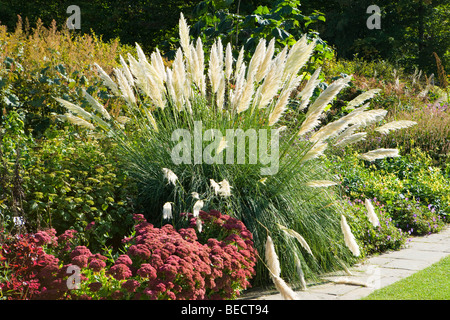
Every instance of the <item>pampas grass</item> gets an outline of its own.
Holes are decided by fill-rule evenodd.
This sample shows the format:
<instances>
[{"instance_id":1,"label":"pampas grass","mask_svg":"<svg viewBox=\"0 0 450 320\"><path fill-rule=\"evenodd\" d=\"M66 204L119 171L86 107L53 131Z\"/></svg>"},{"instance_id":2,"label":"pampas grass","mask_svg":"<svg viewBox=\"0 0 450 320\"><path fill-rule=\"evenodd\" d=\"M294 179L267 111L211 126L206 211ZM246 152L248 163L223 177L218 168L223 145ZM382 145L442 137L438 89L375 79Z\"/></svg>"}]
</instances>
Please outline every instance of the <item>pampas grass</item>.
<instances>
[{"instance_id":1,"label":"pampas grass","mask_svg":"<svg viewBox=\"0 0 450 320\"><path fill-rule=\"evenodd\" d=\"M365 133L356 132L368 124L381 120L387 113L383 110L368 110L368 104L355 109L346 116L320 128L326 108L349 83L351 76L341 78L331 83L322 91L318 89L320 68L315 71L300 94L301 107L291 111L292 99L303 76L300 70L314 52L315 43L302 38L291 48L286 46L274 56L274 41L260 40L255 53L247 65L244 49L240 48L236 61L232 58L231 45L224 46L218 38L209 50L209 60L205 62L205 49L200 39L191 42L188 27L182 15L180 21L181 47L177 49L173 63L165 68L159 51L153 52L148 60L140 47L136 45L137 59L129 53L127 61L121 59L122 68L114 73L115 81L99 68L99 73L107 87L125 102L122 115L109 118L99 104L87 97L98 116L63 102L69 110L86 119L79 123L92 128L94 124L108 132L108 136L116 142L121 164L134 180L140 190L135 203L151 222L160 224L165 215L160 209L170 202L173 213L171 223L178 227L185 227L187 222L176 213L215 209L242 220L253 234L255 247L271 261L269 269L258 263L255 282L261 284L271 278L287 298L295 296L284 280L294 283L305 281L297 271L299 262L305 277L313 277L323 272L341 269L354 259L344 245L351 245L353 254L357 253L347 224L340 220L342 209L337 204L338 195L333 191L331 179L320 158L331 143L347 144L364 137ZM185 143L192 146L196 134L202 134L211 129L226 133L227 129L271 133L272 137L279 133L277 144L264 146L260 143L250 152L250 139L243 138L244 163L238 163L238 152L227 154L234 145L222 136L213 149L217 157L226 156L227 162L203 163L203 150L211 143L202 139L182 156L183 160L175 164L172 152L180 142L174 139L174 132L184 131ZM268 175L262 170L275 163L251 163L247 160L264 152L276 155L277 172ZM391 151L378 151L360 156L367 159L395 154ZM373 92L364 94L351 103L354 107L367 100ZM296 119L287 125L284 114L288 111ZM202 124L201 133L193 132L198 121ZM273 254L275 247L284 252L280 257ZM128 121L125 125L117 122L126 115ZM99 120L101 115L110 126L104 126ZM268 242L265 237L269 232L273 237Z\"/></svg>"},{"instance_id":2,"label":"pampas grass","mask_svg":"<svg viewBox=\"0 0 450 320\"><path fill-rule=\"evenodd\" d=\"M370 200L369 199L365 199L365 206L367 211L367 215L369 220L375 228L376 227L380 225L380 223L378 217L375 212L374 208Z\"/></svg>"},{"instance_id":3,"label":"pampas grass","mask_svg":"<svg viewBox=\"0 0 450 320\"><path fill-rule=\"evenodd\" d=\"M390 131L397 130L405 128L408 128L417 124L418 123L414 121L404 120L401 120L397 121L393 121L386 124L382 126L375 129L375 131L385 134L389 133Z\"/></svg>"},{"instance_id":4,"label":"pampas grass","mask_svg":"<svg viewBox=\"0 0 450 320\"><path fill-rule=\"evenodd\" d=\"M353 254L355 256L359 256L360 254L360 250L355 238L351 231L351 230L348 224L344 215L341 215L341 227L344 237L345 243L350 250Z\"/></svg>"},{"instance_id":5,"label":"pampas grass","mask_svg":"<svg viewBox=\"0 0 450 320\"><path fill-rule=\"evenodd\" d=\"M389 157L399 157L399 150L397 149L391 149L382 148L374 150L373 150L363 154L357 156L360 158L367 161L374 161L378 159L381 159Z\"/></svg>"}]
</instances>

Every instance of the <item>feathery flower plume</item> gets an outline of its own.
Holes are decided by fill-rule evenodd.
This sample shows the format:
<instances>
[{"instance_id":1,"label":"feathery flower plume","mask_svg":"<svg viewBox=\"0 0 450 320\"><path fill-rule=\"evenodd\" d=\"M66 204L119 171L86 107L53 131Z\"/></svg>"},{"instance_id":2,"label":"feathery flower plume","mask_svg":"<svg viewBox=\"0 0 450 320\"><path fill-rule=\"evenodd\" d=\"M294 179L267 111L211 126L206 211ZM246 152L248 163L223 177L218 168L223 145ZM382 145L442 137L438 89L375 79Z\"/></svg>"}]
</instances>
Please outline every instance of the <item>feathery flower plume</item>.
<instances>
[{"instance_id":1,"label":"feathery flower plume","mask_svg":"<svg viewBox=\"0 0 450 320\"><path fill-rule=\"evenodd\" d=\"M120 61L122 66L122 70L124 73L130 85L133 86L134 84L134 78L126 62L122 56L121 54L120 56Z\"/></svg>"},{"instance_id":2,"label":"feathery flower plume","mask_svg":"<svg viewBox=\"0 0 450 320\"><path fill-rule=\"evenodd\" d=\"M300 109L301 110L305 109L308 105L309 104L309 100L313 94L314 90L320 82L318 79L321 69L321 67L320 67L316 69L316 70L311 76L307 83L300 93L299 93L297 97L301 98L301 102Z\"/></svg>"},{"instance_id":3,"label":"feathery flower plume","mask_svg":"<svg viewBox=\"0 0 450 320\"><path fill-rule=\"evenodd\" d=\"M358 142L359 141L364 140L367 135L367 133L365 132L360 132L362 133L358 133L351 135L347 136L336 143L334 144L337 146L343 147L343 146Z\"/></svg>"},{"instance_id":4,"label":"feathery flower plume","mask_svg":"<svg viewBox=\"0 0 450 320\"><path fill-rule=\"evenodd\" d=\"M225 60L225 77L228 79L230 79L233 69L232 70L233 60L232 51L231 47L231 43L229 42L227 45L226 49Z\"/></svg>"},{"instance_id":5,"label":"feathery flower plume","mask_svg":"<svg viewBox=\"0 0 450 320\"><path fill-rule=\"evenodd\" d=\"M64 119L71 123L75 125L81 126L91 130L93 130L95 129L94 125L83 119L79 117L73 115L69 113L65 113L64 115L59 118Z\"/></svg>"},{"instance_id":6,"label":"feathery flower plume","mask_svg":"<svg viewBox=\"0 0 450 320\"><path fill-rule=\"evenodd\" d=\"M413 121L404 120L400 120L398 121L393 121L386 124L382 126L375 129L375 131L385 134L389 133L391 131L406 128L413 126L417 124L417 122Z\"/></svg>"},{"instance_id":7,"label":"feathery flower plume","mask_svg":"<svg viewBox=\"0 0 450 320\"><path fill-rule=\"evenodd\" d=\"M223 197L227 197L231 196L231 188L232 188L229 183L226 179L225 179L220 182L219 181L220 188L218 191L219 195Z\"/></svg>"},{"instance_id":8,"label":"feathery flower plume","mask_svg":"<svg viewBox=\"0 0 450 320\"><path fill-rule=\"evenodd\" d=\"M99 73L100 78L102 79L104 84L116 95L120 95L117 85L102 68L96 63L94 63L94 65L97 69Z\"/></svg>"},{"instance_id":9,"label":"feathery flower plume","mask_svg":"<svg viewBox=\"0 0 450 320\"><path fill-rule=\"evenodd\" d=\"M109 113L107 111L102 104L99 103L99 102L83 89L82 90L82 91L85 97L91 106L93 108L98 112L106 119L108 120L112 118L111 117Z\"/></svg>"},{"instance_id":10,"label":"feathery flower plume","mask_svg":"<svg viewBox=\"0 0 450 320\"><path fill-rule=\"evenodd\" d=\"M261 38L250 61L248 66L248 70L247 79L254 79L254 76L255 77L262 60L265 54L266 50L265 43L266 45L266 40L263 38Z\"/></svg>"},{"instance_id":11,"label":"feathery flower plume","mask_svg":"<svg viewBox=\"0 0 450 320\"><path fill-rule=\"evenodd\" d=\"M374 208L370 200L369 199L365 199L365 206L367 210L367 215L369 220L375 228L376 227L380 225L380 223L378 217L375 212Z\"/></svg>"},{"instance_id":12,"label":"feathery flower plume","mask_svg":"<svg viewBox=\"0 0 450 320\"><path fill-rule=\"evenodd\" d=\"M289 98L292 92L297 86L301 78L302 77L296 77L290 79L289 83L285 84L285 86L273 110L269 116L269 126L271 126L278 122L284 112L289 101Z\"/></svg>"},{"instance_id":13,"label":"feathery flower plume","mask_svg":"<svg viewBox=\"0 0 450 320\"><path fill-rule=\"evenodd\" d=\"M359 256L360 254L360 250L358 245L356 242L354 235L353 235L344 215L341 215L341 229L344 235L344 240L346 245L350 250L353 254L355 256Z\"/></svg>"},{"instance_id":14,"label":"feathery flower plume","mask_svg":"<svg viewBox=\"0 0 450 320\"><path fill-rule=\"evenodd\" d=\"M197 200L194 205L193 208L193 215L194 217L198 217L199 216L199 212L202 208L204 204L205 203L201 200Z\"/></svg>"},{"instance_id":15,"label":"feathery flower plume","mask_svg":"<svg viewBox=\"0 0 450 320\"><path fill-rule=\"evenodd\" d=\"M317 187L327 187L337 185L337 183L333 181L325 180L313 180L306 183L304 184L310 187L316 188Z\"/></svg>"},{"instance_id":16,"label":"feathery flower plume","mask_svg":"<svg viewBox=\"0 0 450 320\"><path fill-rule=\"evenodd\" d=\"M375 109L373 110L365 111L363 112L359 112L355 115L349 120L349 123L353 124L357 124L361 126L367 126L382 120L387 114L387 111L383 109Z\"/></svg>"},{"instance_id":17,"label":"feathery flower plume","mask_svg":"<svg viewBox=\"0 0 450 320\"><path fill-rule=\"evenodd\" d=\"M306 34L304 34L301 39L294 44L291 49L286 59L286 66L284 70L283 80L287 79L291 75L296 75L298 72L310 58L315 47L315 41L313 41L309 44L307 44Z\"/></svg>"},{"instance_id":18,"label":"feathery flower plume","mask_svg":"<svg viewBox=\"0 0 450 320\"><path fill-rule=\"evenodd\" d=\"M272 61L273 53L274 55L275 38L272 38L268 45L266 49L265 55L261 62L261 63L255 77L256 82L259 83L267 74L269 70L270 65Z\"/></svg>"},{"instance_id":19,"label":"feathery flower plume","mask_svg":"<svg viewBox=\"0 0 450 320\"><path fill-rule=\"evenodd\" d=\"M192 192L191 195L193 198L199 200L200 199L200 195L196 192Z\"/></svg>"},{"instance_id":20,"label":"feathery flower plume","mask_svg":"<svg viewBox=\"0 0 450 320\"><path fill-rule=\"evenodd\" d=\"M178 179L178 178L174 172L169 169L165 168L162 169L165 178L169 181L169 183L173 184L175 186Z\"/></svg>"},{"instance_id":21,"label":"feathery flower plume","mask_svg":"<svg viewBox=\"0 0 450 320\"><path fill-rule=\"evenodd\" d=\"M363 154L357 156L360 158L364 160L371 161L388 157L399 157L399 150L397 149L387 149L382 148L374 150L373 150Z\"/></svg>"},{"instance_id":22,"label":"feathery flower plume","mask_svg":"<svg viewBox=\"0 0 450 320\"><path fill-rule=\"evenodd\" d=\"M91 120L93 116L82 108L68 101L58 98L53 98L60 103L67 109L70 111L86 120Z\"/></svg>"},{"instance_id":23,"label":"feathery flower plume","mask_svg":"<svg viewBox=\"0 0 450 320\"><path fill-rule=\"evenodd\" d=\"M275 286L285 300L298 300L298 296L297 295L286 283L283 279L278 276L272 275L272 279L274 283Z\"/></svg>"},{"instance_id":24,"label":"feathery flower plume","mask_svg":"<svg viewBox=\"0 0 450 320\"><path fill-rule=\"evenodd\" d=\"M270 274L276 288L281 294L284 299L289 300L296 300L297 296L295 293L286 283L280 276L281 272L280 262L276 253L274 245L272 238L268 236L266 241L265 250L265 258Z\"/></svg>"},{"instance_id":25,"label":"feathery flower plume","mask_svg":"<svg viewBox=\"0 0 450 320\"><path fill-rule=\"evenodd\" d=\"M190 45L189 28L183 15L183 13L180 13L179 26L180 43L184 53L189 55L190 53L189 47Z\"/></svg>"},{"instance_id":26,"label":"feathery flower plume","mask_svg":"<svg viewBox=\"0 0 450 320\"><path fill-rule=\"evenodd\" d=\"M219 85L220 77L223 73L223 70L221 70L221 64L219 58L219 54L217 50L217 43L215 42L212 46L211 48L210 57L209 63L208 74L210 81L212 92L215 93L217 92Z\"/></svg>"},{"instance_id":27,"label":"feathery flower plume","mask_svg":"<svg viewBox=\"0 0 450 320\"><path fill-rule=\"evenodd\" d=\"M250 107L250 103L254 92L254 75L250 73L249 77L251 78L247 78L245 85L239 98L237 104L238 102L237 109L237 113L240 113L246 110Z\"/></svg>"},{"instance_id":28,"label":"feathery flower plume","mask_svg":"<svg viewBox=\"0 0 450 320\"><path fill-rule=\"evenodd\" d=\"M303 157L301 161L301 163L303 163L312 159L314 159L320 156L321 156L328 146L328 143L324 142L319 142L315 144L313 148L310 149Z\"/></svg>"},{"instance_id":29,"label":"feathery flower plume","mask_svg":"<svg viewBox=\"0 0 450 320\"><path fill-rule=\"evenodd\" d=\"M296 253L295 256L295 263L297 272L299 276L301 289L302 290L304 291L307 290L307 285L304 276L303 269L301 265L301 262Z\"/></svg>"},{"instance_id":30,"label":"feathery flower plume","mask_svg":"<svg viewBox=\"0 0 450 320\"><path fill-rule=\"evenodd\" d=\"M196 222L197 229L200 234L202 231L203 222L202 221L199 217L197 217Z\"/></svg>"},{"instance_id":31,"label":"feathery flower plume","mask_svg":"<svg viewBox=\"0 0 450 320\"><path fill-rule=\"evenodd\" d=\"M281 230L282 230L287 234L292 237L298 240L300 244L307 252L313 256L313 254L308 244L304 238L297 232L294 230L288 228L277 223L277 224Z\"/></svg>"},{"instance_id":32,"label":"feathery flower plume","mask_svg":"<svg viewBox=\"0 0 450 320\"><path fill-rule=\"evenodd\" d=\"M277 93L279 89L281 82L281 74L278 69L275 59L271 64L268 72L262 84L259 88L261 89L258 104L259 109L266 107Z\"/></svg>"},{"instance_id":33,"label":"feathery flower plume","mask_svg":"<svg viewBox=\"0 0 450 320\"><path fill-rule=\"evenodd\" d=\"M272 238L268 235L267 238L265 246L265 259L270 272L271 272L272 276L280 276L281 272L280 262L279 261Z\"/></svg>"},{"instance_id":34,"label":"feathery flower plume","mask_svg":"<svg viewBox=\"0 0 450 320\"><path fill-rule=\"evenodd\" d=\"M306 115L306 118L302 124L298 135L302 135L312 130L320 124L320 117L325 108L338 93L347 85L351 78L351 76L346 76L346 77L339 79L335 81L326 88L319 96L310 107Z\"/></svg>"},{"instance_id":35,"label":"feathery flower plume","mask_svg":"<svg viewBox=\"0 0 450 320\"><path fill-rule=\"evenodd\" d=\"M120 91L122 92L122 97L131 105L137 104L136 103L136 99L133 92L132 88L131 88L127 79L121 70L117 68L114 69L114 70L117 80L119 84Z\"/></svg>"},{"instance_id":36,"label":"feathery flower plume","mask_svg":"<svg viewBox=\"0 0 450 320\"><path fill-rule=\"evenodd\" d=\"M382 90L380 89L371 89L359 95L348 103L347 105L347 109L352 109L366 101L372 98Z\"/></svg>"},{"instance_id":37,"label":"feathery flower plume","mask_svg":"<svg viewBox=\"0 0 450 320\"><path fill-rule=\"evenodd\" d=\"M215 193L216 196L218 194L221 187L220 186L217 182L214 181L216 180L210 179L210 184L213 189Z\"/></svg>"},{"instance_id":38,"label":"feathery flower plume","mask_svg":"<svg viewBox=\"0 0 450 320\"><path fill-rule=\"evenodd\" d=\"M244 62L244 48L242 47L239 53L238 58L236 62L235 68L235 72L234 76L236 79L238 75L241 71L242 66Z\"/></svg>"},{"instance_id":39,"label":"feathery flower plume","mask_svg":"<svg viewBox=\"0 0 450 320\"><path fill-rule=\"evenodd\" d=\"M163 207L163 219L166 220L172 219L172 204L170 202L166 202Z\"/></svg>"}]
</instances>

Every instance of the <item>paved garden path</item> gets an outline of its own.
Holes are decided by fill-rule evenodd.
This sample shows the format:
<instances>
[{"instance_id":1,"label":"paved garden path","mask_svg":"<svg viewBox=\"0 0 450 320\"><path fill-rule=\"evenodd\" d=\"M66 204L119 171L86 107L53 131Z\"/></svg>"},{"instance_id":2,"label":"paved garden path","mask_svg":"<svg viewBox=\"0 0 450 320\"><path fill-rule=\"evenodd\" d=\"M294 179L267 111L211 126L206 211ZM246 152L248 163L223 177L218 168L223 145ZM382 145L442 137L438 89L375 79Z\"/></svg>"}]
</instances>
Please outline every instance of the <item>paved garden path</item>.
<instances>
[{"instance_id":1,"label":"paved garden path","mask_svg":"<svg viewBox=\"0 0 450 320\"><path fill-rule=\"evenodd\" d=\"M335 273L322 277L326 281L317 285L309 284L306 291L296 291L299 300L356 300L365 297L375 290L389 285L437 262L450 254L450 228L448 225L445 229L438 233L420 237L415 237L407 244L406 248L397 251L393 251L370 257L361 263L354 266L349 270L351 275L344 272ZM256 290L243 294L242 299L261 300L278 300L282 299L281 295L275 291L262 291Z\"/></svg>"}]
</instances>

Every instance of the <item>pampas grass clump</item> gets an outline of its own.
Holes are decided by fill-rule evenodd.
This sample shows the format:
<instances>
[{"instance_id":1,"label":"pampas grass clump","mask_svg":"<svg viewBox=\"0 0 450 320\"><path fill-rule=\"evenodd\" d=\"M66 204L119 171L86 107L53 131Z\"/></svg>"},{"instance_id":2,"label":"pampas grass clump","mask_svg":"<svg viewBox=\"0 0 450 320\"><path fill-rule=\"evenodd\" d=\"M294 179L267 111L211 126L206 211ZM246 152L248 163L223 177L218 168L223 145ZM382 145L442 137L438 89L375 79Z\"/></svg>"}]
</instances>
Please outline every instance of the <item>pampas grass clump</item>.
<instances>
[{"instance_id":1,"label":"pampas grass clump","mask_svg":"<svg viewBox=\"0 0 450 320\"><path fill-rule=\"evenodd\" d=\"M164 65L160 52L156 50L148 58L136 43L137 58L129 54L128 61L121 57L121 67L114 70L114 79L97 66L98 71L106 86L123 101L122 114L111 115L101 102L89 96L88 101L92 106L92 113L82 111L68 102L58 100L71 112L93 126L100 128L104 135L114 140L124 168L135 180L140 192L137 202L141 210L153 224L164 224L172 213L171 223L177 226L186 226L186 221L178 213L215 209L241 220L253 234L255 246L260 254L271 261L269 271L262 262L258 264L255 283L264 284L271 279L289 297L293 297L283 280L304 286L304 277L314 277L321 273L344 268L352 261L357 249L338 203L338 196L332 178L320 160L329 144L348 144L364 137L361 129L382 119L387 113L383 110L367 110L369 105L359 106L377 92L371 91L352 101L349 106L352 111L346 116L321 128L321 121L326 107L351 80L350 75L332 82L316 99L310 99L317 86L320 69L316 70L304 88L298 95L302 105L293 112L304 113L304 121L286 126L281 123L302 77L301 69L314 53L315 44L303 37L290 48L286 47L275 56L272 41L260 40L254 55L248 63L243 59L245 52L241 48L237 57L233 57L231 44L223 45L220 38L211 46L208 61L201 40L191 41L187 24L181 14L180 23L180 46L170 67ZM252 134L242 140L238 151L246 150L242 159L234 149L234 142L223 138L227 129L249 132L270 132L265 145L258 143L255 151L251 148ZM394 150L380 150L362 155L367 160L398 155ZM267 158L257 158L264 152L274 156L272 164L277 164L277 171L265 174L268 165ZM173 162L173 149L184 146L181 157L183 161ZM276 264L270 256L274 247L281 252ZM180 129L188 138L173 137ZM274 246L265 246L268 233ZM197 146L194 138L200 136L204 138ZM200 222L197 230L203 231Z\"/></svg>"}]
</instances>

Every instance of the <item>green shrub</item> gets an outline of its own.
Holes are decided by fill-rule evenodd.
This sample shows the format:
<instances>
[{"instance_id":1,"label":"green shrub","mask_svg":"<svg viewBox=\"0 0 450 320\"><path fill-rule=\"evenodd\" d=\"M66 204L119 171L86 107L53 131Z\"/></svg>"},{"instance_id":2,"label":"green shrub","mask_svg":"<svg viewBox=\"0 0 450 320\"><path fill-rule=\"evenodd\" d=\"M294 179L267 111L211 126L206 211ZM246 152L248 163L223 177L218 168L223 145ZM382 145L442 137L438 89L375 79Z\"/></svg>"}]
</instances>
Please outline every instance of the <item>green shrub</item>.
<instances>
[{"instance_id":1,"label":"green shrub","mask_svg":"<svg viewBox=\"0 0 450 320\"><path fill-rule=\"evenodd\" d=\"M348 222L357 241L360 245L362 256L372 255L390 250L397 250L407 243L408 239L408 234L400 228L395 225L393 219L384 207L385 205L371 199L372 204L380 222L379 226L373 226L367 216L367 209L365 206L364 201L360 199L358 199L351 201L343 202L343 207L345 208L346 216Z\"/></svg>"},{"instance_id":2,"label":"green shrub","mask_svg":"<svg viewBox=\"0 0 450 320\"><path fill-rule=\"evenodd\" d=\"M352 155L347 155L342 158L338 156L329 162L330 167L340 176L342 183L342 191L351 199L375 198L385 206L385 210L393 220L396 226L407 232L417 235L421 235L440 231L447 221L450 210L449 203L449 188L450 184L447 176L438 168L432 166L432 162L429 155L415 148L411 154L407 154L401 157L378 160L371 164L359 159Z\"/></svg>"},{"instance_id":3,"label":"green shrub","mask_svg":"<svg viewBox=\"0 0 450 320\"><path fill-rule=\"evenodd\" d=\"M24 136L22 121L21 135L3 136L2 150L5 163L3 170L12 175L16 164L12 161L15 154L10 151L17 148L21 151L19 162L19 176L22 182L20 186L23 191L23 196L20 215L25 219L27 229L31 231L44 227L53 227L59 232L68 229L74 229L82 233L90 222L95 222L95 232L86 232L86 241L90 242L93 246L114 245L120 244L120 239L128 230L131 226L132 203L129 199L133 192L126 173L117 167L116 161L106 140L100 141L88 138L80 140L77 134L68 134L64 131L53 132L54 138L43 140L38 142L29 138L26 143L11 146L8 141L17 141L18 137ZM9 195L14 186L9 183L3 185L2 194L7 196L0 204L1 213L4 221L9 221L9 227L12 228L13 218L17 214ZM4 128L11 134L10 124ZM6 124L13 122L9 117Z\"/></svg>"}]
</instances>

